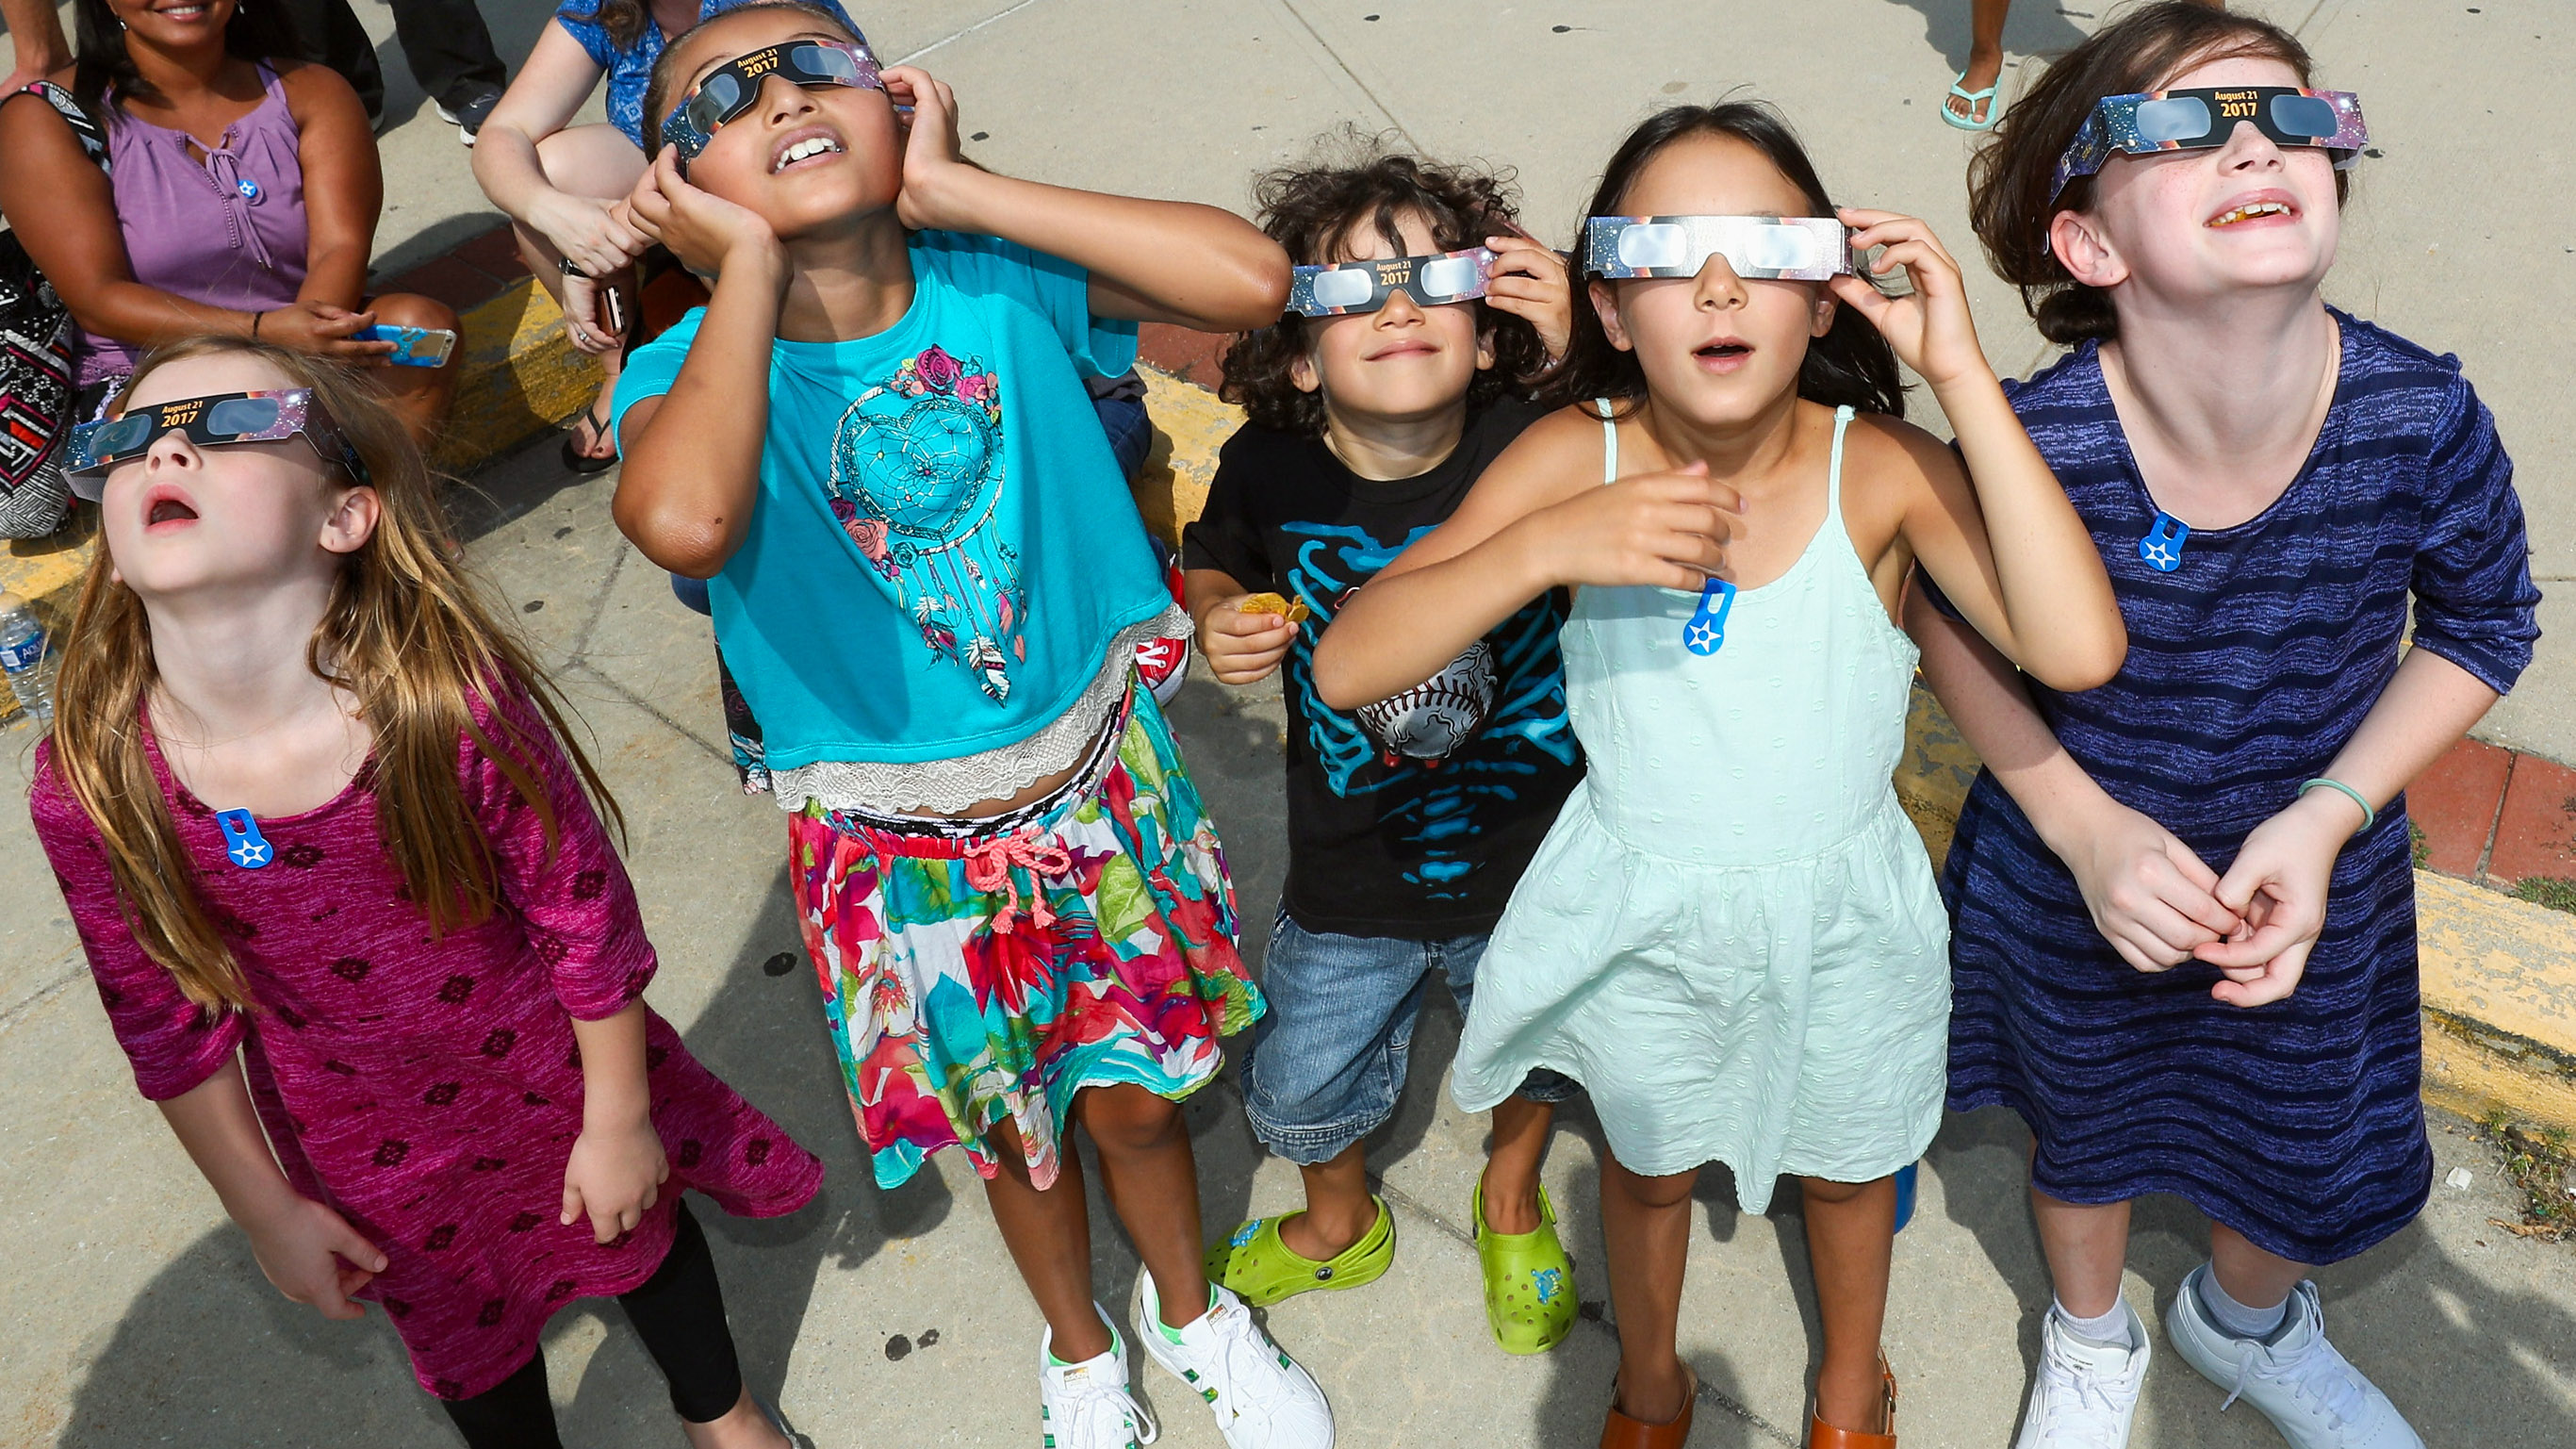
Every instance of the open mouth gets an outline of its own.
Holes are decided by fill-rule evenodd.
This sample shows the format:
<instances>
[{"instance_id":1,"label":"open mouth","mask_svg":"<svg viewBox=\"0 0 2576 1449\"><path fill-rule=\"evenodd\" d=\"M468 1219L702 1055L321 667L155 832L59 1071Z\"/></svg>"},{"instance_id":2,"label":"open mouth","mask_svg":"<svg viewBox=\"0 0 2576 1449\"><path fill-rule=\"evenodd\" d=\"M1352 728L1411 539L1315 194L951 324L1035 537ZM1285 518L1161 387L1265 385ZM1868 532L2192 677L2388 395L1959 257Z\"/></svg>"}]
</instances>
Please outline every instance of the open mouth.
<instances>
[{"instance_id":1,"label":"open mouth","mask_svg":"<svg viewBox=\"0 0 2576 1449\"><path fill-rule=\"evenodd\" d=\"M197 521L199 513L188 500L173 490L154 491L146 500L146 529L166 524Z\"/></svg>"},{"instance_id":2,"label":"open mouth","mask_svg":"<svg viewBox=\"0 0 2576 1449\"><path fill-rule=\"evenodd\" d=\"M184 20L200 18L207 14L209 6L201 5L186 5L157 9L153 13L169 18Z\"/></svg>"},{"instance_id":3,"label":"open mouth","mask_svg":"<svg viewBox=\"0 0 2576 1449\"><path fill-rule=\"evenodd\" d=\"M1694 350L1694 357L1704 365L1721 370L1731 370L1753 354L1754 349L1750 344L1732 340L1725 340L1706 344Z\"/></svg>"},{"instance_id":4,"label":"open mouth","mask_svg":"<svg viewBox=\"0 0 2576 1449\"><path fill-rule=\"evenodd\" d=\"M790 139L775 155L771 169L773 175L799 163L820 156L841 154L844 148L836 137L825 133L816 133Z\"/></svg>"},{"instance_id":5,"label":"open mouth","mask_svg":"<svg viewBox=\"0 0 2576 1449\"><path fill-rule=\"evenodd\" d=\"M2296 215L2295 208L2281 201L2266 200L2243 204L2229 209L2210 219L2205 225L2213 229L2223 228L2244 222L2275 216L2289 217Z\"/></svg>"}]
</instances>

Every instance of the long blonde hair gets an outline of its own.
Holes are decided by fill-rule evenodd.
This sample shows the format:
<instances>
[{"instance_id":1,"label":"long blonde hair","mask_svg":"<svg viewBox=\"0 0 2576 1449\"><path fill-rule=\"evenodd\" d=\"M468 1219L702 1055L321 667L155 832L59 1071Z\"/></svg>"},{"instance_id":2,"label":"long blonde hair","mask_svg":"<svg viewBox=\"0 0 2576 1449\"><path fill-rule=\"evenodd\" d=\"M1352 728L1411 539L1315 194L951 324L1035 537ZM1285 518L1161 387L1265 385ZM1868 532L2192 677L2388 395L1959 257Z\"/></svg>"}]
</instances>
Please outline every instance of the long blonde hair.
<instances>
[{"instance_id":1,"label":"long blonde hair","mask_svg":"<svg viewBox=\"0 0 2576 1449\"><path fill-rule=\"evenodd\" d=\"M500 902L494 853L465 800L457 769L460 737L493 762L540 820L551 852L560 825L535 767L542 743L513 721L502 696L524 693L570 758L592 800L623 830L622 817L593 766L570 736L546 680L461 567L435 484L417 447L376 391L351 370L304 354L232 337L199 337L164 345L142 360L133 381L180 359L222 354L256 358L315 394L364 461L380 503L380 519L365 545L345 556L326 611L307 646L308 668L352 693L374 742L362 776L377 800L377 827L433 934L489 920ZM100 831L123 908L140 947L196 1002L219 1009L253 1006L246 979L192 884L195 873L144 749L141 706L156 673L147 613L102 546L84 576L62 660L51 746L53 771ZM507 741L496 741L474 717L476 701Z\"/></svg>"}]
</instances>

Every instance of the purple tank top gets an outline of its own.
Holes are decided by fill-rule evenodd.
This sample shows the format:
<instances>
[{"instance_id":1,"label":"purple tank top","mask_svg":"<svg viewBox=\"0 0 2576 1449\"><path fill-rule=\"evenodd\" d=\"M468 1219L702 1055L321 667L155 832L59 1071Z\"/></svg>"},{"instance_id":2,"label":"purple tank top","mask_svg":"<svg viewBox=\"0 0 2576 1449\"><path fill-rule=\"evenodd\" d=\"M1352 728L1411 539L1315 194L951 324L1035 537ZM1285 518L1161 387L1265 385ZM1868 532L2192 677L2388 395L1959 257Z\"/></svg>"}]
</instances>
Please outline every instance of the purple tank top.
<instances>
[{"instance_id":1,"label":"purple tank top","mask_svg":"<svg viewBox=\"0 0 2576 1449\"><path fill-rule=\"evenodd\" d=\"M109 128L111 183L120 228L135 281L192 301L238 310L269 310L293 303L306 274L308 236L299 153L300 134L275 72L263 64L264 98L200 158L191 154L196 144L186 133L118 114ZM143 349L83 329L74 359L77 386L131 374Z\"/></svg>"}]
</instances>

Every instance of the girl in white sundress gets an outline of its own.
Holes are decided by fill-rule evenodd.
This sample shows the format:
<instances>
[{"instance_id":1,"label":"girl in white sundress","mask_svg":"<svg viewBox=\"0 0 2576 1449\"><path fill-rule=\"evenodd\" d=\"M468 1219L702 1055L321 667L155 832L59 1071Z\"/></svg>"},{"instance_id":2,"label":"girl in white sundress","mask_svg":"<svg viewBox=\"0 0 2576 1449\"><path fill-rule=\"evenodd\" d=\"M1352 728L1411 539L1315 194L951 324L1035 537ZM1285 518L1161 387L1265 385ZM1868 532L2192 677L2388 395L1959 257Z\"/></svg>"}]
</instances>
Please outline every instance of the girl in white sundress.
<instances>
[{"instance_id":1,"label":"girl in white sundress","mask_svg":"<svg viewBox=\"0 0 2576 1449\"><path fill-rule=\"evenodd\" d=\"M1418 683L1499 619L1550 587L1579 589L1563 639L1572 719L1592 762L1497 926L1454 1071L1459 1106L1481 1110L1542 1064L1585 1082L1612 1152L1603 1169L1603 1223L1623 1358L1602 1444L1679 1449L1696 1386L1674 1343L1696 1169L1725 1161L1746 1211L1761 1211L1779 1174L1800 1176L1825 1342L1808 1442L1820 1449L1894 1444L1893 1384L1880 1353L1898 1168L1918 1158L1938 1127L1944 1087L1948 991L1945 923L1925 853L1891 791L1916 651L1891 621L1918 562L1992 643L2038 678L2086 689L2116 672L2126 640L2098 555L1980 354L1956 265L1919 220L1834 208L1786 123L1764 105L1668 109L1640 126L1608 163L1585 225L1588 289L1561 387L1573 404L1542 420L1486 472L1457 513L1349 601L1316 654L1315 682L1333 708L1352 708ZM1901 420L1900 355L1930 386L1958 435L1958 453ZM1839 266L1846 229L1853 256L1884 247L1867 272L1907 271L1913 294L1890 298Z\"/></svg>"}]
</instances>

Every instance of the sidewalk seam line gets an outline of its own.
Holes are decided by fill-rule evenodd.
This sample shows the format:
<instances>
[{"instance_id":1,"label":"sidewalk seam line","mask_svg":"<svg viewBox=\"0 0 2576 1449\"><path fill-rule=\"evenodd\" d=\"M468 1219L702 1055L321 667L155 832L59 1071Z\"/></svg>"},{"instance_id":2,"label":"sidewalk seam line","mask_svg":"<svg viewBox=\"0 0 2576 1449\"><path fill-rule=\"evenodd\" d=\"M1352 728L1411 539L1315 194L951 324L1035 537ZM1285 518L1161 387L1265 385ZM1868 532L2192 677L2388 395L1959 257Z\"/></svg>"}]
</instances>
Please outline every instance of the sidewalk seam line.
<instances>
[{"instance_id":1,"label":"sidewalk seam line","mask_svg":"<svg viewBox=\"0 0 2576 1449\"><path fill-rule=\"evenodd\" d=\"M1417 154L1427 154L1428 150L1394 112L1331 46L1297 7L1295 0L1276 0L1277 7L1286 12L1309 37L1315 46L1361 93L1405 140L1408 146Z\"/></svg>"},{"instance_id":2,"label":"sidewalk seam line","mask_svg":"<svg viewBox=\"0 0 2576 1449\"><path fill-rule=\"evenodd\" d=\"M898 59L894 64L907 66L922 57L949 44L997 23L1037 4L1040 0L1019 0L1016 4L918 49Z\"/></svg>"}]
</instances>

